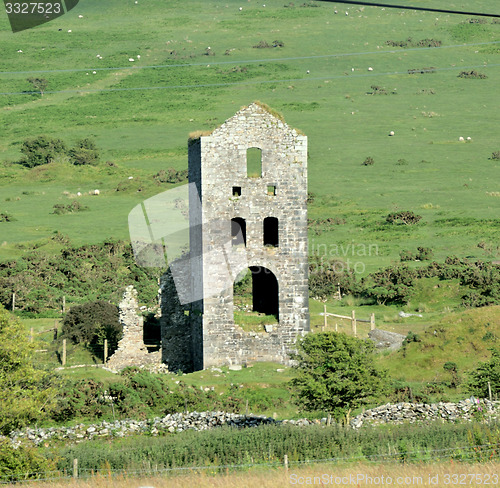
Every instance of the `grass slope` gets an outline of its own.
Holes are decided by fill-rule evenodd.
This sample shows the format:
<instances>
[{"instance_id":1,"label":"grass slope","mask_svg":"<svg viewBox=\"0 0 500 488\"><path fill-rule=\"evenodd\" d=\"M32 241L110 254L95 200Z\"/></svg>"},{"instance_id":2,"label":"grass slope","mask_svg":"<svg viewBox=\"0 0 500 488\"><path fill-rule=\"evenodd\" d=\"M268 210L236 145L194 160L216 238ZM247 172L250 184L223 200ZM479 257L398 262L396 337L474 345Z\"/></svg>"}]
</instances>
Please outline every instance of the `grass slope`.
<instances>
[{"instance_id":1,"label":"grass slope","mask_svg":"<svg viewBox=\"0 0 500 488\"><path fill-rule=\"evenodd\" d=\"M488 159L500 146L496 105L499 70L499 44L500 36L500 23L470 23L462 16L344 5L337 16L334 3L313 2L292 6L273 0L262 4L246 3L240 12L238 3L192 2L149 0L147 7L128 1L108 0L105 19L97 0L82 0L69 14L42 26L13 35L4 17L0 22L0 40L3 46L2 93L0 97L0 120L4 129L0 149L0 209L18 220L0 223L0 259L23 253L16 245L26 241L41 242L57 230L79 243L100 241L107 237L127 238L127 213L142 200L169 187L154 187L151 175L170 166L180 169L187 166L187 134L193 130L214 129L243 105L259 98L281 112L290 125L301 128L309 139L309 187L318 197L309 209L311 219L340 218L346 223L311 232L311 250L324 243L335 257L351 260L361 274L397 260L400 250L433 247L437 260L451 254L497 259L500 234L498 188L499 161ZM22 140L42 134L63 138L69 145L81 137L95 137L104 161L112 161L117 167L73 168L60 163L29 171L10 162L19 160ZM59 216L51 214L54 203L69 203L78 191L85 193L96 188L101 190L99 197L81 196L89 211ZM411 228L384 225L385 214L397 210L413 210L423 216L422 223ZM402 41L411 37L414 42L428 38L442 41L442 48L402 48L385 45L386 40ZM45 96L16 94L30 89L26 79L37 71L50 82ZM376 245L371 256L353 256L330 245ZM114 190L130 176L142 179L141 192L136 185L121 193ZM473 68L489 76L485 79L458 78L460 71ZM495 0L481 0L473 8L495 13L497 6ZM284 47L257 49L252 46L282 40ZM436 67L436 73L408 74L408 69ZM449 2L425 2L421 6L450 8ZM371 96L373 84L388 92ZM374 158L374 166L361 165L367 155ZM459 142L459 136L472 138L471 142Z\"/></svg>"}]
</instances>

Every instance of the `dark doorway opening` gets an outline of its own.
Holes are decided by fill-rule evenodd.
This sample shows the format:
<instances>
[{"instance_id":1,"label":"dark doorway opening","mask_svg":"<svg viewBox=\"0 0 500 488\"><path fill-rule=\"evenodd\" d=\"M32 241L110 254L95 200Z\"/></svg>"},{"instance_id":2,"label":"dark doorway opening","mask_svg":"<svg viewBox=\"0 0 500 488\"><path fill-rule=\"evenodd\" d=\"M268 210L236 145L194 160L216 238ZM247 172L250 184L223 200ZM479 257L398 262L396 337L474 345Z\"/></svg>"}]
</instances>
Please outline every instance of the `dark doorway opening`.
<instances>
[{"instance_id":1,"label":"dark doorway opening","mask_svg":"<svg viewBox=\"0 0 500 488\"><path fill-rule=\"evenodd\" d=\"M279 291L278 282L275 276L271 271L264 267L256 266L250 268L252 275L252 284L253 310L268 315L274 315L278 321L279 319Z\"/></svg>"}]
</instances>

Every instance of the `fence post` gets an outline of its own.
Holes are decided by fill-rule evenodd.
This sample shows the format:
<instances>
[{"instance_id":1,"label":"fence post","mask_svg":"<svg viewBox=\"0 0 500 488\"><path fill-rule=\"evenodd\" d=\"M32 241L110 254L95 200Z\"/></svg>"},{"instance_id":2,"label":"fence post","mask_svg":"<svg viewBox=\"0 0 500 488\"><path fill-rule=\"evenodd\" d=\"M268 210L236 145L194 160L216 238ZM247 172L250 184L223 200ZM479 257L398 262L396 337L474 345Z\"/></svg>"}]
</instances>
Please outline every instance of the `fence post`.
<instances>
[{"instance_id":1,"label":"fence post","mask_svg":"<svg viewBox=\"0 0 500 488\"><path fill-rule=\"evenodd\" d=\"M489 380L488 383L488 391L490 403L492 400L492 395L491 384Z\"/></svg>"},{"instance_id":2,"label":"fence post","mask_svg":"<svg viewBox=\"0 0 500 488\"><path fill-rule=\"evenodd\" d=\"M64 313L66 312L65 308L66 310L66 298L67 297L63 296L63 301L62 312Z\"/></svg>"},{"instance_id":3,"label":"fence post","mask_svg":"<svg viewBox=\"0 0 500 488\"><path fill-rule=\"evenodd\" d=\"M375 315L373 312L370 316L370 330L375 330Z\"/></svg>"},{"instance_id":4,"label":"fence post","mask_svg":"<svg viewBox=\"0 0 500 488\"><path fill-rule=\"evenodd\" d=\"M16 294L17 293L13 292L12 299L12 311L15 311L15 304L16 298Z\"/></svg>"},{"instance_id":5,"label":"fence post","mask_svg":"<svg viewBox=\"0 0 500 488\"><path fill-rule=\"evenodd\" d=\"M284 456L284 461L285 473L288 473L288 456L286 453Z\"/></svg>"},{"instance_id":6,"label":"fence post","mask_svg":"<svg viewBox=\"0 0 500 488\"><path fill-rule=\"evenodd\" d=\"M104 341L104 359L103 364L105 365L107 361L108 353L108 341L106 338Z\"/></svg>"},{"instance_id":7,"label":"fence post","mask_svg":"<svg viewBox=\"0 0 500 488\"><path fill-rule=\"evenodd\" d=\"M327 313L326 304L324 304L324 322L323 331L326 330L327 326Z\"/></svg>"},{"instance_id":8,"label":"fence post","mask_svg":"<svg viewBox=\"0 0 500 488\"><path fill-rule=\"evenodd\" d=\"M352 330L354 337L357 337L357 327L355 315L355 310L352 310L351 320Z\"/></svg>"},{"instance_id":9,"label":"fence post","mask_svg":"<svg viewBox=\"0 0 500 488\"><path fill-rule=\"evenodd\" d=\"M338 332L338 324L336 321L335 326L335 332Z\"/></svg>"},{"instance_id":10,"label":"fence post","mask_svg":"<svg viewBox=\"0 0 500 488\"><path fill-rule=\"evenodd\" d=\"M30 329L30 342L32 343L34 340L34 329L32 326Z\"/></svg>"},{"instance_id":11,"label":"fence post","mask_svg":"<svg viewBox=\"0 0 500 488\"><path fill-rule=\"evenodd\" d=\"M66 364L66 339L63 339L63 350L62 361L62 365L65 366Z\"/></svg>"},{"instance_id":12,"label":"fence post","mask_svg":"<svg viewBox=\"0 0 500 488\"><path fill-rule=\"evenodd\" d=\"M73 461L73 478L78 478L78 460L76 457Z\"/></svg>"},{"instance_id":13,"label":"fence post","mask_svg":"<svg viewBox=\"0 0 500 488\"><path fill-rule=\"evenodd\" d=\"M248 399L246 399L245 410L245 416L248 416L248 407L249 403Z\"/></svg>"}]
</instances>

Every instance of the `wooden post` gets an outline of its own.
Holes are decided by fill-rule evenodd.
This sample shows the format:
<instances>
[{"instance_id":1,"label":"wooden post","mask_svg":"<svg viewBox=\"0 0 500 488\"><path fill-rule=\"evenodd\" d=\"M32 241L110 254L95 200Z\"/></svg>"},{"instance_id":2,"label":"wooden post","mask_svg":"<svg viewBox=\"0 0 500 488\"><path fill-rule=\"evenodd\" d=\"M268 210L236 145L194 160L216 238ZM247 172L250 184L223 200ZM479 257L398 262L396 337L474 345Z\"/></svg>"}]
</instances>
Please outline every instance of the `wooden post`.
<instances>
[{"instance_id":1,"label":"wooden post","mask_svg":"<svg viewBox=\"0 0 500 488\"><path fill-rule=\"evenodd\" d=\"M357 338L357 325L355 315L355 310L352 310L351 318L352 332L355 338L356 336Z\"/></svg>"},{"instance_id":2,"label":"wooden post","mask_svg":"<svg viewBox=\"0 0 500 488\"><path fill-rule=\"evenodd\" d=\"M338 323L336 323L335 326L335 332L338 332Z\"/></svg>"},{"instance_id":3,"label":"wooden post","mask_svg":"<svg viewBox=\"0 0 500 488\"><path fill-rule=\"evenodd\" d=\"M286 453L284 456L284 463L285 471L287 474L288 470L288 456Z\"/></svg>"},{"instance_id":4,"label":"wooden post","mask_svg":"<svg viewBox=\"0 0 500 488\"><path fill-rule=\"evenodd\" d=\"M327 313L326 304L324 304L324 325L322 331L326 330L327 326Z\"/></svg>"},{"instance_id":5,"label":"wooden post","mask_svg":"<svg viewBox=\"0 0 500 488\"><path fill-rule=\"evenodd\" d=\"M245 410L245 416L249 415L248 414L248 403L249 405L248 399L246 399Z\"/></svg>"},{"instance_id":6,"label":"wooden post","mask_svg":"<svg viewBox=\"0 0 500 488\"><path fill-rule=\"evenodd\" d=\"M62 365L65 366L66 364L66 339L63 339L63 348L62 361Z\"/></svg>"},{"instance_id":7,"label":"wooden post","mask_svg":"<svg viewBox=\"0 0 500 488\"><path fill-rule=\"evenodd\" d=\"M55 341L57 340L58 332L58 322L56 319L54 322L54 330L53 341Z\"/></svg>"},{"instance_id":8,"label":"wooden post","mask_svg":"<svg viewBox=\"0 0 500 488\"><path fill-rule=\"evenodd\" d=\"M332 414L328 413L327 420L327 425L330 426L331 424L331 415Z\"/></svg>"},{"instance_id":9,"label":"wooden post","mask_svg":"<svg viewBox=\"0 0 500 488\"><path fill-rule=\"evenodd\" d=\"M30 329L30 342L32 343L34 340L34 330L32 326Z\"/></svg>"},{"instance_id":10,"label":"wooden post","mask_svg":"<svg viewBox=\"0 0 500 488\"><path fill-rule=\"evenodd\" d=\"M75 458L73 461L73 478L78 478L78 459Z\"/></svg>"},{"instance_id":11,"label":"wooden post","mask_svg":"<svg viewBox=\"0 0 500 488\"><path fill-rule=\"evenodd\" d=\"M108 355L108 341L106 338L104 341L104 353L103 364L106 364Z\"/></svg>"},{"instance_id":12,"label":"wooden post","mask_svg":"<svg viewBox=\"0 0 500 488\"><path fill-rule=\"evenodd\" d=\"M66 311L66 298L67 297L63 296L63 301L62 312L65 313Z\"/></svg>"},{"instance_id":13,"label":"wooden post","mask_svg":"<svg viewBox=\"0 0 500 488\"><path fill-rule=\"evenodd\" d=\"M492 400L492 395L491 384L489 380L488 383L488 391L490 403Z\"/></svg>"},{"instance_id":14,"label":"wooden post","mask_svg":"<svg viewBox=\"0 0 500 488\"><path fill-rule=\"evenodd\" d=\"M16 294L17 293L13 292L12 299L12 311L15 311L15 304L16 298Z\"/></svg>"},{"instance_id":15,"label":"wooden post","mask_svg":"<svg viewBox=\"0 0 500 488\"><path fill-rule=\"evenodd\" d=\"M370 316L370 330L375 330L375 315L373 312Z\"/></svg>"}]
</instances>

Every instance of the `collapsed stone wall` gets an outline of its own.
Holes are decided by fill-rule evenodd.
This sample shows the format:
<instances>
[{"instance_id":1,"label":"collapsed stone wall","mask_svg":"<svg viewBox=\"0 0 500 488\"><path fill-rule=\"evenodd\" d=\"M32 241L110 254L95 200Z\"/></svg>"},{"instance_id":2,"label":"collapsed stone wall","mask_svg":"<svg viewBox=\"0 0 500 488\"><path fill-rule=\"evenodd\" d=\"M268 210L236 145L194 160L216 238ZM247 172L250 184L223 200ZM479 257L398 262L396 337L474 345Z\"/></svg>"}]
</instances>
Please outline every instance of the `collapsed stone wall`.
<instances>
[{"instance_id":1,"label":"collapsed stone wall","mask_svg":"<svg viewBox=\"0 0 500 488\"><path fill-rule=\"evenodd\" d=\"M119 305L119 319L123 329L123 338L119 341L117 349L107 362L107 367L112 370L119 371L130 366L137 366L158 365L161 361L161 352L157 352L149 353L143 341L144 327L143 317L138 312L137 292L132 286L128 286L125 291L122 300Z\"/></svg>"}]
</instances>

